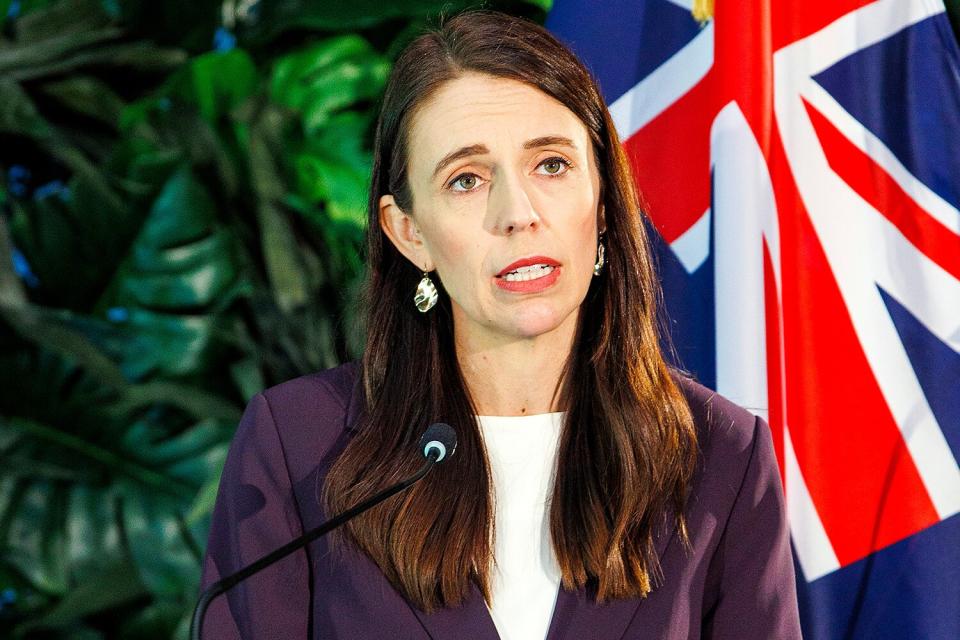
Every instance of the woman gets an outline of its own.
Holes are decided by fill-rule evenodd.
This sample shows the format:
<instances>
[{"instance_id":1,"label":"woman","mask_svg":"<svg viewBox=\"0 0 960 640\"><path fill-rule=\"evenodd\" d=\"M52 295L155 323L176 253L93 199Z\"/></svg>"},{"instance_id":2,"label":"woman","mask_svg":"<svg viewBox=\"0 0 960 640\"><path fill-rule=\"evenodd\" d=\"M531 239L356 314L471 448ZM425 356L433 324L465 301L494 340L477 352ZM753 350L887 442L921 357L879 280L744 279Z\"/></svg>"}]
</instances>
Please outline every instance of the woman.
<instances>
[{"instance_id":1,"label":"woman","mask_svg":"<svg viewBox=\"0 0 960 640\"><path fill-rule=\"evenodd\" d=\"M759 419L671 371L664 362L656 328L658 287L629 167L599 92L583 66L545 30L528 22L493 13L468 13L417 39L404 51L391 74L377 129L369 211L368 342L362 362L289 381L254 397L241 423L222 478L205 567L205 584L225 575L418 469L417 440L428 423L443 420L457 427L458 452L419 484L356 520L337 539L324 539L242 584L213 604L204 630L207 638L698 638L799 638L795 589L781 490L768 428Z\"/></svg>"}]
</instances>

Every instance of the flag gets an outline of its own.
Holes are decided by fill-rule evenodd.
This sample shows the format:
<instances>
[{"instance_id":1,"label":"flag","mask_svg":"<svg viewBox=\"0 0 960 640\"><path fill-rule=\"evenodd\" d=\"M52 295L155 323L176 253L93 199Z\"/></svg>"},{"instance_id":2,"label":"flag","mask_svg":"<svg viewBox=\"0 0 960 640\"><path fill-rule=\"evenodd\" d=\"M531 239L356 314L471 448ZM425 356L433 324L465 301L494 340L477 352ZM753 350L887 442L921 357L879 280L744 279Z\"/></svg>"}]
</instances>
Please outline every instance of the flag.
<instances>
[{"instance_id":1,"label":"flag","mask_svg":"<svg viewBox=\"0 0 960 640\"><path fill-rule=\"evenodd\" d=\"M960 639L960 165L960 51L940 0L761 0L718 2L714 18L702 24L692 18L690 0L556 0L546 25L576 52L597 78L631 162L647 210L654 225L667 311L679 363L704 383L766 418L771 426L787 500L805 638Z\"/></svg>"}]
</instances>

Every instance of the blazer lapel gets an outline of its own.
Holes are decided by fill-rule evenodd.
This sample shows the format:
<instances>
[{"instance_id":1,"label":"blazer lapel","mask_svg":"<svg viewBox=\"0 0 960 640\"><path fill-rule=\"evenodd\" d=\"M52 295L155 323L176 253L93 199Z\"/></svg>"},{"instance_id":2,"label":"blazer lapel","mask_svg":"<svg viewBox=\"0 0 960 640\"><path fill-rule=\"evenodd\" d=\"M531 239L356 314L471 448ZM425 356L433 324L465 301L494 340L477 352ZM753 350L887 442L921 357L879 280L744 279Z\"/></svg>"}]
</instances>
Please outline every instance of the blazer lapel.
<instances>
[{"instance_id":1,"label":"blazer lapel","mask_svg":"<svg viewBox=\"0 0 960 640\"><path fill-rule=\"evenodd\" d=\"M461 640L469 638L471 640L500 640L498 633L481 594L478 588L472 584L470 593L467 598L459 607L440 609L429 615L412 606L411 608L432 640Z\"/></svg>"},{"instance_id":2,"label":"blazer lapel","mask_svg":"<svg viewBox=\"0 0 960 640\"><path fill-rule=\"evenodd\" d=\"M353 364L352 369L353 379L344 414L344 430L351 433L351 435L355 432L357 423L364 411L363 382L362 370L359 364Z\"/></svg>"},{"instance_id":3,"label":"blazer lapel","mask_svg":"<svg viewBox=\"0 0 960 640\"><path fill-rule=\"evenodd\" d=\"M592 591L585 589L568 591L560 587L546 640L584 640L598 638L613 640L622 638L631 621L638 613L642 600L638 598L611 601L600 605L596 604ZM459 607L440 609L429 615L406 602L432 640L501 640L481 594L476 585L472 585L469 596ZM344 420L346 431L353 431L363 409L362 376L357 375L347 404ZM669 511L662 527L653 538L658 557L662 558L675 533L674 515Z\"/></svg>"},{"instance_id":4,"label":"blazer lapel","mask_svg":"<svg viewBox=\"0 0 960 640\"><path fill-rule=\"evenodd\" d=\"M591 588L569 591L560 587L554 613L546 640L584 640L600 638L607 640L618 640L623 637L631 621L635 618L642 606L643 599L637 598L614 600L601 604L595 603L595 590ZM664 558L666 550L674 537L675 529L673 512L670 512L659 530L654 536L654 545L658 558Z\"/></svg>"},{"instance_id":5,"label":"blazer lapel","mask_svg":"<svg viewBox=\"0 0 960 640\"><path fill-rule=\"evenodd\" d=\"M458 607L440 609L429 615L421 611L404 599L403 600L418 619L426 632L432 640L462 640L468 638L472 640L500 640L499 636L479 589L471 583L471 589L465 601ZM355 432L357 423L365 410L363 398L362 376L357 366L354 380L345 411L344 420L344 429L351 435ZM364 556L364 561L372 567L379 579L385 581L376 565ZM371 577L372 582L379 581Z\"/></svg>"}]
</instances>

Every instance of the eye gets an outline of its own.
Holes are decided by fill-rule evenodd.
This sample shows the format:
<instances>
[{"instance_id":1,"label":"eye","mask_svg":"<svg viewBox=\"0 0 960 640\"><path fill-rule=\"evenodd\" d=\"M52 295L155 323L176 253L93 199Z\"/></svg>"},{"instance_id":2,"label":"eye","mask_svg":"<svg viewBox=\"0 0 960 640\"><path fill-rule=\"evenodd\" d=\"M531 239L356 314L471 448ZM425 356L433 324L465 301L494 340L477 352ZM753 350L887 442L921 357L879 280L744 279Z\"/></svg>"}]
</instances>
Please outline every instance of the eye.
<instances>
[{"instance_id":1,"label":"eye","mask_svg":"<svg viewBox=\"0 0 960 640\"><path fill-rule=\"evenodd\" d=\"M551 157L542 161L538 166L543 168L547 175L554 176L562 175L564 173L572 166L572 163L564 158L560 157Z\"/></svg>"},{"instance_id":2,"label":"eye","mask_svg":"<svg viewBox=\"0 0 960 640\"><path fill-rule=\"evenodd\" d=\"M457 176L448 183L448 188L456 192L468 192L476 189L481 179L476 174L468 173L464 173Z\"/></svg>"}]
</instances>

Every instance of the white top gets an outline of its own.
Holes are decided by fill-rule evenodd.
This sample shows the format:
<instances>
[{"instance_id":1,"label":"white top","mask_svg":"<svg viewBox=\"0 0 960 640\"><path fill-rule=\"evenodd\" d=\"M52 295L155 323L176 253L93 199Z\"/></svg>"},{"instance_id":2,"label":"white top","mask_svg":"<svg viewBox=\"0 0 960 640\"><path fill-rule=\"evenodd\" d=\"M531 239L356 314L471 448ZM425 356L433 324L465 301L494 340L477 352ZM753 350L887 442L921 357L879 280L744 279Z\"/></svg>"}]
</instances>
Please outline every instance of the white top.
<instances>
[{"instance_id":1,"label":"white top","mask_svg":"<svg viewBox=\"0 0 960 640\"><path fill-rule=\"evenodd\" d=\"M478 416L493 478L495 502L495 564L492 575L492 603L489 611L502 640L535 640L545 638L549 629L560 581L560 572L552 545L549 527L549 502L553 486L554 467L564 413L560 412L517 417Z\"/></svg>"}]
</instances>

